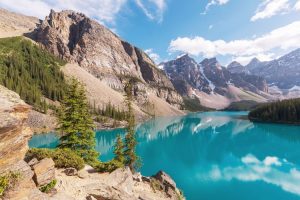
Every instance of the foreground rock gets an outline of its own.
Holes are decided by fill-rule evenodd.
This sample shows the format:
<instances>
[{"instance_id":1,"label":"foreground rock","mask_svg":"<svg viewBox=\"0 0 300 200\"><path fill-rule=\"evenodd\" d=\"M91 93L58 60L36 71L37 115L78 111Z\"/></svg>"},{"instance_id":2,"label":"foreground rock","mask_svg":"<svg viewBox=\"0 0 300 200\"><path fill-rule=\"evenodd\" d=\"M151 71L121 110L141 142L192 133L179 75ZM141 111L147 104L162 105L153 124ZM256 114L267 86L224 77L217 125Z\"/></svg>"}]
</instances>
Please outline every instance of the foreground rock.
<instances>
[{"instance_id":1,"label":"foreground rock","mask_svg":"<svg viewBox=\"0 0 300 200\"><path fill-rule=\"evenodd\" d=\"M82 179L76 176L67 176L64 172L64 170L57 170L56 172L57 184L55 188L57 190L57 194L52 197L54 199L63 194L70 198L78 200L93 199L111 199L134 200L142 199L146 200L151 199L172 199L176 200L180 198L180 191L176 187L176 185L169 175L163 172L160 172L153 177L136 178L139 174L132 174L128 167L124 169L118 169L111 173L105 173L103 174L86 172L90 175ZM161 187L157 189L156 185L161 185Z\"/></svg>"},{"instance_id":2,"label":"foreground rock","mask_svg":"<svg viewBox=\"0 0 300 200\"><path fill-rule=\"evenodd\" d=\"M31 137L32 133L28 127L24 126L30 107L23 102L17 94L0 85L0 159L0 176L9 172L14 172L18 173L20 177L17 181L14 187L5 192L3 199L18 200L22 199L27 200L38 200L46 198L46 196L38 190L32 178L34 174L29 165L23 160L26 152L28 148L28 139Z\"/></svg>"},{"instance_id":3,"label":"foreground rock","mask_svg":"<svg viewBox=\"0 0 300 200\"><path fill-rule=\"evenodd\" d=\"M55 170L54 166L55 164L52 159L48 158L46 158L40 161L36 164L32 166L34 173L34 180L37 185L38 186L42 186L48 184L53 180L55 179Z\"/></svg>"}]
</instances>

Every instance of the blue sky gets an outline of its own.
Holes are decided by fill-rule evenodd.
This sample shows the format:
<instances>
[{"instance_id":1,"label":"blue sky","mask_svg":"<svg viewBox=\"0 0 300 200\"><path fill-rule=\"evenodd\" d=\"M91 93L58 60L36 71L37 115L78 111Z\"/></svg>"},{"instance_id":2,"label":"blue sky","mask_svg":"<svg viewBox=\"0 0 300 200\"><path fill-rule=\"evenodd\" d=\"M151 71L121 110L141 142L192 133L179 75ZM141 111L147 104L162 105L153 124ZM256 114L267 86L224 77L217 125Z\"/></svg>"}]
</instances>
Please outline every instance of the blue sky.
<instances>
[{"instance_id":1,"label":"blue sky","mask_svg":"<svg viewBox=\"0 0 300 200\"><path fill-rule=\"evenodd\" d=\"M178 0L88 0L84 1L76 0L0 0L0 7L41 18L48 14L50 7L57 11L64 9L71 9L82 12L110 28L124 39L145 50L157 62L172 59L183 53L188 53L200 62L205 57L217 57L220 62L225 65L233 60L237 60L245 64L253 57L257 57L261 60L269 60L300 47L300 0Z\"/></svg>"}]
</instances>

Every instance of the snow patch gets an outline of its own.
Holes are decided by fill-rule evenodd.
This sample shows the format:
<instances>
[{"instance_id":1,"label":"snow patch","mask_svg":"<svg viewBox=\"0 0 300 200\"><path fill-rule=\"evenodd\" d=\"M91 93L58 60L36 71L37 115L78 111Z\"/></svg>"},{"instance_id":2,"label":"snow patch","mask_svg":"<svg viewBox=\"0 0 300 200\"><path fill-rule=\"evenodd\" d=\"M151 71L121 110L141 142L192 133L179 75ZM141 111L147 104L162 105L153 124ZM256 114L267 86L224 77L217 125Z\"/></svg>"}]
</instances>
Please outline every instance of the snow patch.
<instances>
[{"instance_id":1,"label":"snow patch","mask_svg":"<svg viewBox=\"0 0 300 200\"><path fill-rule=\"evenodd\" d=\"M209 87L212 89L212 93L213 92L216 86L208 79L204 73L203 67L201 65L200 67L200 71L201 73L208 82L209 83Z\"/></svg>"}]
</instances>

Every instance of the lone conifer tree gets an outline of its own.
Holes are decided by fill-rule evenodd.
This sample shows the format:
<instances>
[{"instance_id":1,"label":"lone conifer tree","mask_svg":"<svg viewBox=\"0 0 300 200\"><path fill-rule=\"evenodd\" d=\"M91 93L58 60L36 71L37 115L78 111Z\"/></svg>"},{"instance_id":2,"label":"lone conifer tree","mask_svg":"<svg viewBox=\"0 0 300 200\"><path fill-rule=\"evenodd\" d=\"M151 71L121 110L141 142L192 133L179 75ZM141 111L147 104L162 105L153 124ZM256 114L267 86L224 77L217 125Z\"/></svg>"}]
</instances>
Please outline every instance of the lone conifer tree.
<instances>
[{"instance_id":1,"label":"lone conifer tree","mask_svg":"<svg viewBox=\"0 0 300 200\"><path fill-rule=\"evenodd\" d=\"M123 165L125 160L123 149L124 148L124 144L120 135L118 135L117 138L114 148L115 160L119 162Z\"/></svg>"},{"instance_id":2,"label":"lone conifer tree","mask_svg":"<svg viewBox=\"0 0 300 200\"><path fill-rule=\"evenodd\" d=\"M86 162L91 163L97 160L98 154L95 148L95 136L93 120L89 111L89 107L86 99L84 87L77 80L73 78L70 83L63 100L62 105L61 111L59 115L59 129L62 135L60 139L61 142L59 146L61 148L68 148L72 150L82 157Z\"/></svg>"},{"instance_id":3,"label":"lone conifer tree","mask_svg":"<svg viewBox=\"0 0 300 200\"><path fill-rule=\"evenodd\" d=\"M125 86L126 98L126 102L128 111L127 122L128 122L127 133L125 137L125 147L124 151L125 159L125 164L127 167L128 165L132 172L134 172L139 166L139 158L136 154L136 149L137 142L135 136L135 119L132 106L132 99L133 101L132 92L132 85L130 82Z\"/></svg>"}]
</instances>

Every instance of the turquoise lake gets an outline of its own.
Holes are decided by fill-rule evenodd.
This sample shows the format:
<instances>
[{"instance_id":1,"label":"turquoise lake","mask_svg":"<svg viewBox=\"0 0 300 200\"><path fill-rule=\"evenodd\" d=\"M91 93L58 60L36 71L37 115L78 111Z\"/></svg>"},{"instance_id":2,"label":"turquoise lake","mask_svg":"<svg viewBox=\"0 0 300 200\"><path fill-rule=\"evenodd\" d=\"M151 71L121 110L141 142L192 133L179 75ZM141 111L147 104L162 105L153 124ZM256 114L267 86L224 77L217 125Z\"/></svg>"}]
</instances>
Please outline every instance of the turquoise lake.
<instances>
[{"instance_id":1,"label":"turquoise lake","mask_svg":"<svg viewBox=\"0 0 300 200\"><path fill-rule=\"evenodd\" d=\"M138 154L142 159L143 165L141 169L142 174L147 176L155 174L159 169L169 173L183 191L188 200L296 200L300 200L300 126L253 123L245 119L247 112L207 112L187 115L183 117L162 117L151 120L137 126L137 135L139 143L137 149ZM125 135L122 129L98 131L96 135L97 150L101 153L100 159L105 162L113 157L113 146L117 134ZM55 148L58 143L58 139L54 133L50 133L42 135L35 135L29 142L29 147Z\"/></svg>"}]
</instances>

